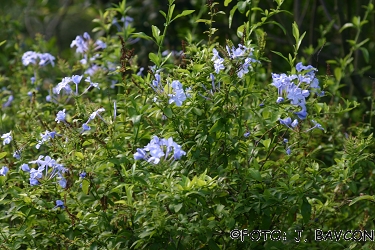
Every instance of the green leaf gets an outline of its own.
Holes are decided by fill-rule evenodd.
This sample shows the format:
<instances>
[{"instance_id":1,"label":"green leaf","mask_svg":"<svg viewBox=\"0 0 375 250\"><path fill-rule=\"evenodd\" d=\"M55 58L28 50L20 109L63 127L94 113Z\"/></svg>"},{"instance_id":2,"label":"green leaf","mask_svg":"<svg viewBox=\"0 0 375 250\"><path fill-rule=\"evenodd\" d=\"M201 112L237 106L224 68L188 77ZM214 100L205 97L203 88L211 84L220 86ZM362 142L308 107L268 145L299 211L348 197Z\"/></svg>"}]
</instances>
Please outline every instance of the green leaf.
<instances>
[{"instance_id":1,"label":"green leaf","mask_svg":"<svg viewBox=\"0 0 375 250\"><path fill-rule=\"evenodd\" d=\"M164 16L165 19L166 17L166 13L164 11L160 10L159 12Z\"/></svg>"},{"instance_id":2,"label":"green leaf","mask_svg":"<svg viewBox=\"0 0 375 250\"><path fill-rule=\"evenodd\" d=\"M90 183L87 179L83 179L82 184L82 191L86 194L88 194L89 193L89 189Z\"/></svg>"},{"instance_id":3,"label":"green leaf","mask_svg":"<svg viewBox=\"0 0 375 250\"><path fill-rule=\"evenodd\" d=\"M234 14L238 7L236 6L238 5L235 5L230 12L229 19L229 28L231 28L231 26L233 19Z\"/></svg>"},{"instance_id":4,"label":"green leaf","mask_svg":"<svg viewBox=\"0 0 375 250\"><path fill-rule=\"evenodd\" d=\"M82 147L84 147L92 144L93 142L90 140L86 140L88 141L84 141L82 145Z\"/></svg>"},{"instance_id":5,"label":"green leaf","mask_svg":"<svg viewBox=\"0 0 375 250\"><path fill-rule=\"evenodd\" d=\"M366 39L359 43L357 41L357 45L356 43L355 46L356 48L360 48L362 46L370 40L371 39L367 38Z\"/></svg>"},{"instance_id":6,"label":"green leaf","mask_svg":"<svg viewBox=\"0 0 375 250\"><path fill-rule=\"evenodd\" d=\"M269 137L268 139L262 140L262 144L265 146L266 150L268 150L270 146L271 140Z\"/></svg>"},{"instance_id":7,"label":"green leaf","mask_svg":"<svg viewBox=\"0 0 375 250\"><path fill-rule=\"evenodd\" d=\"M359 48L362 52L364 59L366 63L369 63L369 53L367 49L362 47L360 48Z\"/></svg>"},{"instance_id":8,"label":"green leaf","mask_svg":"<svg viewBox=\"0 0 375 250\"><path fill-rule=\"evenodd\" d=\"M299 39L296 45L296 49L298 50L304 37L306 34L306 33L305 31Z\"/></svg>"},{"instance_id":9,"label":"green leaf","mask_svg":"<svg viewBox=\"0 0 375 250\"><path fill-rule=\"evenodd\" d=\"M0 176L0 187L1 187L5 184L6 176Z\"/></svg>"},{"instance_id":10,"label":"green leaf","mask_svg":"<svg viewBox=\"0 0 375 250\"><path fill-rule=\"evenodd\" d=\"M176 205L175 204L174 209L176 213L180 211L183 205L183 203L180 203Z\"/></svg>"},{"instance_id":11,"label":"green leaf","mask_svg":"<svg viewBox=\"0 0 375 250\"><path fill-rule=\"evenodd\" d=\"M298 43L300 35L299 34L299 30L298 26L296 22L295 21L292 25L292 31L293 37L294 37L296 42Z\"/></svg>"},{"instance_id":12,"label":"green leaf","mask_svg":"<svg viewBox=\"0 0 375 250\"><path fill-rule=\"evenodd\" d=\"M354 204L359 201L364 200L368 200L372 202L375 202L375 197L370 195L362 195L364 196L360 196L355 198L350 202L349 206L353 205Z\"/></svg>"},{"instance_id":13,"label":"green leaf","mask_svg":"<svg viewBox=\"0 0 375 250\"><path fill-rule=\"evenodd\" d=\"M7 152L4 152L0 153L0 159L4 158L7 154Z\"/></svg>"},{"instance_id":14,"label":"green leaf","mask_svg":"<svg viewBox=\"0 0 375 250\"><path fill-rule=\"evenodd\" d=\"M177 19L178 18L189 15L194 12L196 11L194 10L185 10L180 14L176 15L171 21L171 22Z\"/></svg>"},{"instance_id":15,"label":"green leaf","mask_svg":"<svg viewBox=\"0 0 375 250\"><path fill-rule=\"evenodd\" d=\"M170 9L169 7L168 13L168 17L167 21L172 22L170 21L172 18L173 13L175 6L175 4L171 4L173 5L170 4Z\"/></svg>"},{"instance_id":16,"label":"green leaf","mask_svg":"<svg viewBox=\"0 0 375 250\"><path fill-rule=\"evenodd\" d=\"M208 243L208 245L209 249L214 250L219 250L221 249L213 239L210 239Z\"/></svg>"},{"instance_id":17,"label":"green leaf","mask_svg":"<svg viewBox=\"0 0 375 250\"><path fill-rule=\"evenodd\" d=\"M238 9L241 14L244 14L246 10L247 3L244 1L239 1L237 4Z\"/></svg>"},{"instance_id":18,"label":"green leaf","mask_svg":"<svg viewBox=\"0 0 375 250\"><path fill-rule=\"evenodd\" d=\"M354 27L353 23L347 23L342 26L343 27L339 30L340 34L344 29L351 27Z\"/></svg>"},{"instance_id":19,"label":"green leaf","mask_svg":"<svg viewBox=\"0 0 375 250\"><path fill-rule=\"evenodd\" d=\"M6 43L7 40L3 40L5 41L0 42L0 46L1 46Z\"/></svg>"},{"instance_id":20,"label":"green leaf","mask_svg":"<svg viewBox=\"0 0 375 250\"><path fill-rule=\"evenodd\" d=\"M264 24L274 24L281 28L284 34L286 35L286 30L282 25L277 22L273 21L269 21Z\"/></svg>"},{"instance_id":21,"label":"green leaf","mask_svg":"<svg viewBox=\"0 0 375 250\"><path fill-rule=\"evenodd\" d=\"M159 66L160 62L160 59L155 53L151 52L149 54L149 58L155 65Z\"/></svg>"},{"instance_id":22,"label":"green leaf","mask_svg":"<svg viewBox=\"0 0 375 250\"><path fill-rule=\"evenodd\" d=\"M279 52L275 51L270 51L278 55L283 58L289 63L289 60Z\"/></svg>"},{"instance_id":23,"label":"green leaf","mask_svg":"<svg viewBox=\"0 0 375 250\"><path fill-rule=\"evenodd\" d=\"M170 109L172 108L167 107L163 109L164 114L169 118L172 118L173 114L172 110Z\"/></svg>"},{"instance_id":24,"label":"green leaf","mask_svg":"<svg viewBox=\"0 0 375 250\"><path fill-rule=\"evenodd\" d=\"M138 32L140 33L134 33L131 35L133 39L134 38L139 38L147 40L153 40L152 37L149 36L142 32Z\"/></svg>"},{"instance_id":25,"label":"green leaf","mask_svg":"<svg viewBox=\"0 0 375 250\"><path fill-rule=\"evenodd\" d=\"M301 212L303 219L305 223L308 223L311 217L311 206L305 197L304 196L303 201L301 207Z\"/></svg>"},{"instance_id":26,"label":"green leaf","mask_svg":"<svg viewBox=\"0 0 375 250\"><path fill-rule=\"evenodd\" d=\"M75 156L81 160L85 159L84 158L84 155L80 152L75 152Z\"/></svg>"},{"instance_id":27,"label":"green leaf","mask_svg":"<svg viewBox=\"0 0 375 250\"><path fill-rule=\"evenodd\" d=\"M213 133L219 131L223 128L224 124L225 123L221 120L223 119L218 119L214 124L209 131L209 133Z\"/></svg>"},{"instance_id":28,"label":"green leaf","mask_svg":"<svg viewBox=\"0 0 375 250\"><path fill-rule=\"evenodd\" d=\"M127 198L127 201L129 206L133 206L133 199L132 201L133 190L132 190L134 186L132 185L125 185L126 194Z\"/></svg>"},{"instance_id":29,"label":"green leaf","mask_svg":"<svg viewBox=\"0 0 375 250\"><path fill-rule=\"evenodd\" d=\"M340 81L342 77L342 72L341 68L338 67L334 69L334 75L337 81Z\"/></svg>"},{"instance_id":30,"label":"green leaf","mask_svg":"<svg viewBox=\"0 0 375 250\"><path fill-rule=\"evenodd\" d=\"M192 108L194 109L192 109L194 113L198 116L201 116L203 112L202 110L195 107Z\"/></svg>"},{"instance_id":31,"label":"green leaf","mask_svg":"<svg viewBox=\"0 0 375 250\"><path fill-rule=\"evenodd\" d=\"M225 0L224 3L225 8L227 6L228 6L229 3L233 1L231 0Z\"/></svg>"},{"instance_id":32,"label":"green leaf","mask_svg":"<svg viewBox=\"0 0 375 250\"><path fill-rule=\"evenodd\" d=\"M158 27L154 25L152 25L152 31L153 37L155 38L155 42L156 40L158 45L159 44L158 42L160 39L160 31Z\"/></svg>"},{"instance_id":33,"label":"green leaf","mask_svg":"<svg viewBox=\"0 0 375 250\"><path fill-rule=\"evenodd\" d=\"M260 173L259 170L258 170L251 168L250 167L249 172L252 178L260 182L262 182L262 178Z\"/></svg>"}]
</instances>

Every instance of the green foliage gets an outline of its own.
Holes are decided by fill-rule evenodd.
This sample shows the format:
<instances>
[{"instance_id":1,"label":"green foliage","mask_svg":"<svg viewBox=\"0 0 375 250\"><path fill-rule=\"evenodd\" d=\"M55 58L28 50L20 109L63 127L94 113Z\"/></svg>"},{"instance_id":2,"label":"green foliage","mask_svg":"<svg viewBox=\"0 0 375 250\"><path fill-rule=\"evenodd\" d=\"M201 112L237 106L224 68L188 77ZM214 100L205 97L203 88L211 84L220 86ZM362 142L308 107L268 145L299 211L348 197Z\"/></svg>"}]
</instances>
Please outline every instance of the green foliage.
<instances>
[{"instance_id":1,"label":"green foliage","mask_svg":"<svg viewBox=\"0 0 375 250\"><path fill-rule=\"evenodd\" d=\"M282 0L274 1L276 8L264 8L259 1L224 1L224 7L211 1L203 9L206 13L190 10L178 11L174 0L168 0L168 9L156 11L165 24L151 23L148 30L139 31L132 22L118 21L133 11L133 6L125 1L99 12L94 20L97 37L84 40L87 47L84 53L67 52L59 55L55 39L45 40L41 34L23 45L21 40L8 37L1 47L12 45L1 60L12 57L1 70L0 84L3 89L0 95L3 105L0 115L1 150L0 159L2 169L0 173L0 245L2 249L289 249L373 249L374 243L367 241L316 241L315 230L371 230L374 226L374 145L372 119L374 95L367 98L371 105L369 122L362 120L361 100L352 100L341 94L342 84L354 72L367 72L355 66L356 52L361 51L366 62L370 59L369 38L358 39L373 11L372 1L365 8L365 14L341 26L340 33L350 29L355 31L355 39L348 39L349 51L345 56L326 61L334 66L333 75L317 75L321 89L311 87L311 83L301 81L315 72L314 68L298 69L296 64L322 49L334 23L319 28L321 35L317 46L303 46L310 33L301 29L296 21L287 26L278 21L277 16L290 13ZM290 81L309 93L303 99L308 114L306 119L296 114L303 111L302 104L289 103L293 98L286 94L287 89L275 89L276 76L270 73L298 75ZM170 30L187 16L192 18L191 29L180 31L186 38L180 55L168 47L168 37L174 35ZM290 33L295 40L286 52L270 47L266 29L275 26L280 28L277 32ZM22 57L27 50L55 55L55 66L34 64L24 65ZM280 230L280 240L252 240L246 236L243 241L233 233L245 230L252 232L259 230ZM165 146L163 156L139 156L146 145L150 151L154 137L173 138L174 146ZM27 164L36 171L41 164L36 161L43 156L55 161L53 167L41 170L41 175L33 179L23 164ZM220 27L215 25L225 16L229 27L234 26L235 40L228 36L225 42L219 39ZM72 91L56 91L57 85L73 75L84 75L77 85L71 82ZM137 49L137 43L147 43L152 50L145 57L151 67L140 72L143 51ZM205 25L205 39L199 39L193 32L201 22ZM289 72L279 71L273 61L291 68ZM283 124L287 116L297 120L299 125ZM177 144L187 154L176 157ZM67 170L55 175L54 168L64 166ZM268 50L279 56L286 61L269 57ZM248 49L234 51L238 42ZM13 30L19 34L19 24L12 23ZM106 44L105 48L98 48L98 39ZM62 121L58 115L63 109L66 115ZM9 17L2 17L1 21L10 24ZM48 131L57 133L42 139ZM234 20L245 20L239 26ZM285 101L275 102L282 95ZM160 162L154 162L152 157L159 158ZM219 70L217 64L226 65ZM39 181L33 184L30 179Z\"/></svg>"}]
</instances>

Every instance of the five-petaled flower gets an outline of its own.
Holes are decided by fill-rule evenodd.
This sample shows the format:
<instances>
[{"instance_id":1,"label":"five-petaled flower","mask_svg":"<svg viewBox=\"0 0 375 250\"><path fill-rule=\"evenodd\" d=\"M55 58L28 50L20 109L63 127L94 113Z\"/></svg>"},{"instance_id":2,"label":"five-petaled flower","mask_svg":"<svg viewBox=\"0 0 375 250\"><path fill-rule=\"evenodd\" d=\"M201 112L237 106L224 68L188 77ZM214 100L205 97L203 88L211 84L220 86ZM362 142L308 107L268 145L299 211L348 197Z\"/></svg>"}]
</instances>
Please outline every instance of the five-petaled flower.
<instances>
[{"instance_id":1,"label":"five-petaled flower","mask_svg":"<svg viewBox=\"0 0 375 250\"><path fill-rule=\"evenodd\" d=\"M11 132L4 134L0 137L3 139L3 145L10 144L10 143L12 140Z\"/></svg>"}]
</instances>

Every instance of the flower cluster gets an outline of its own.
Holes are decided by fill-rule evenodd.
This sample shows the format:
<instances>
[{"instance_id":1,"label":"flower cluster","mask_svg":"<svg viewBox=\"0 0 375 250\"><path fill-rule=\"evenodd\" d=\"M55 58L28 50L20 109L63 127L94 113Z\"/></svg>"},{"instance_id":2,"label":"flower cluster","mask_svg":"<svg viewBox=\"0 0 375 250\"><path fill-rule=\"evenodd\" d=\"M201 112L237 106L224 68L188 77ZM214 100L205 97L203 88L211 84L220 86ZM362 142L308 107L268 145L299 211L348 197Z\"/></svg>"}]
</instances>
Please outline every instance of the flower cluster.
<instances>
[{"instance_id":1,"label":"flower cluster","mask_svg":"<svg viewBox=\"0 0 375 250\"><path fill-rule=\"evenodd\" d=\"M28 66L30 64L36 65L38 63L39 66L44 66L50 63L53 67L54 65L54 63L55 57L48 53L39 53L32 51L28 51L24 53L22 57L22 62L24 66Z\"/></svg>"},{"instance_id":2,"label":"flower cluster","mask_svg":"<svg viewBox=\"0 0 375 250\"><path fill-rule=\"evenodd\" d=\"M105 42L98 40L94 42L92 41L90 35L86 32L81 36L77 36L75 40L73 40L70 46L71 48L76 47L76 53L83 54L84 58L80 60L81 64L85 65L92 61L96 60L99 56L98 54L97 54L93 56L89 59L88 60L89 56L88 54L90 46L92 43L94 46L94 50L104 49L107 47ZM93 75L96 71L100 69L99 65L93 64L92 66L87 69L84 73L89 75Z\"/></svg>"},{"instance_id":3,"label":"flower cluster","mask_svg":"<svg viewBox=\"0 0 375 250\"><path fill-rule=\"evenodd\" d=\"M307 89L302 89L302 87L308 87L311 89L320 89L318 80L315 76L316 69L310 65L304 66L301 62L296 65L296 69L298 74L289 75L285 74L277 74L273 73L272 76L273 81L272 84L274 86L278 89L278 93L279 97L277 98L276 103L280 103L284 101L284 96L289 100L291 104L297 106L301 108L301 110L297 112L293 112L302 120L308 116L306 105L306 98L310 95L310 91ZM298 121L296 119L292 122L290 117L283 119L279 119L280 123L286 126L295 128L294 127L298 125ZM318 95L322 95L324 93L323 91ZM295 79L298 82L295 85Z\"/></svg>"},{"instance_id":4,"label":"flower cluster","mask_svg":"<svg viewBox=\"0 0 375 250\"><path fill-rule=\"evenodd\" d=\"M249 68L252 69L252 67L251 63L255 63L259 62L256 59L252 58L253 54L253 50L251 47L250 49L246 47L239 43L238 48L226 46L226 49L231 60L236 60L240 66L238 67L237 76L241 79L245 74L249 72ZM220 56L218 51L214 48L213 50L213 54L214 54L211 60L214 62L215 73L216 71L217 75L220 71L225 69L224 63L224 59Z\"/></svg>"},{"instance_id":5,"label":"flower cluster","mask_svg":"<svg viewBox=\"0 0 375 250\"><path fill-rule=\"evenodd\" d=\"M51 139L51 138L53 139L55 137L56 133L55 131L50 132L47 130L46 129L45 133L41 133L40 136L41 136L41 140L39 140L37 145L36 146L37 149L39 149L42 144L47 141Z\"/></svg>"},{"instance_id":6,"label":"flower cluster","mask_svg":"<svg viewBox=\"0 0 375 250\"><path fill-rule=\"evenodd\" d=\"M172 89L173 89L173 93L167 95L170 97L169 102L169 104L174 103L177 105L175 106L181 106L183 102L188 98L186 97L190 97L190 95L189 94L185 94L183 87L182 89L182 85L178 80L174 80L171 85Z\"/></svg>"},{"instance_id":7,"label":"flower cluster","mask_svg":"<svg viewBox=\"0 0 375 250\"><path fill-rule=\"evenodd\" d=\"M169 104L175 103L177 107L178 106L181 106L184 101L190 96L187 92L186 94L181 82L177 80L173 80L171 84L172 93L168 94L169 98ZM155 80L153 80L151 86L156 93L160 94L164 92L164 88L161 82L161 77L159 73L159 71L156 71L155 75ZM187 88L186 91L188 91L192 88ZM154 101L158 100L154 97Z\"/></svg>"},{"instance_id":8,"label":"flower cluster","mask_svg":"<svg viewBox=\"0 0 375 250\"><path fill-rule=\"evenodd\" d=\"M70 77L64 77L60 83L55 87L53 89L53 93L56 94L60 94L60 93L63 89L67 95L68 94L72 93L72 88L71 90L70 83L73 82L76 86L76 95L78 95L78 86L81 81L81 80L83 77L83 75L74 75ZM90 85L86 89L82 94L84 94L92 87L94 87L100 89L99 84L97 83L92 82L90 76L88 76L87 78L86 76L85 82L89 82Z\"/></svg>"},{"instance_id":9,"label":"flower cluster","mask_svg":"<svg viewBox=\"0 0 375 250\"><path fill-rule=\"evenodd\" d=\"M77 47L76 49L76 53L80 53L82 54L86 53L89 49L90 43L92 41L90 35L86 32L82 35L84 36L76 36L76 39L72 41L71 45L70 46L72 49L75 45ZM106 48L106 44L100 40L98 40L93 44L95 45L95 49L102 49Z\"/></svg>"},{"instance_id":10,"label":"flower cluster","mask_svg":"<svg viewBox=\"0 0 375 250\"><path fill-rule=\"evenodd\" d=\"M171 137L167 139L160 139L156 136L155 135L148 145L146 145L143 149L137 148L137 152L134 155L134 159L137 160L143 159L154 164L158 164L160 162L160 158L164 156L164 160L169 160L173 158L176 160L180 159L183 155L186 155L186 152L182 150L180 145L173 141ZM173 150L173 155L171 155L170 159L167 159L170 154L172 153L172 148ZM164 146L166 149L165 153L164 151Z\"/></svg>"},{"instance_id":11,"label":"flower cluster","mask_svg":"<svg viewBox=\"0 0 375 250\"><path fill-rule=\"evenodd\" d=\"M28 162L30 163L39 165L37 169L33 168L29 168L28 164L23 164L21 165L21 169L26 172L29 172L30 176L29 181L30 179L30 185L32 186L37 185L39 184L39 180L43 178L43 174L44 174L44 178L49 180L55 177L60 180L58 181L59 185L63 188L65 188L67 183L66 179L63 176L64 173L68 171L63 165L59 164L53 159L49 156L45 156L45 157L42 155L38 157L38 160Z\"/></svg>"}]
</instances>

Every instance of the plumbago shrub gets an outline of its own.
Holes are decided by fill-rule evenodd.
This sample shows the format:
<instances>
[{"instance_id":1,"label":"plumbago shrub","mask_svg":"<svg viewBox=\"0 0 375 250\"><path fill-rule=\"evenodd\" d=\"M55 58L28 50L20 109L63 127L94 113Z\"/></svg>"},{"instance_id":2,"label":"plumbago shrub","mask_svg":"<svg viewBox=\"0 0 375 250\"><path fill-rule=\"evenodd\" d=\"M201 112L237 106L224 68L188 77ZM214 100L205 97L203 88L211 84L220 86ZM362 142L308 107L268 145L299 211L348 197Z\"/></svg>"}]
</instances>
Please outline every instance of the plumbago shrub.
<instances>
[{"instance_id":1,"label":"plumbago shrub","mask_svg":"<svg viewBox=\"0 0 375 250\"><path fill-rule=\"evenodd\" d=\"M1 78L2 90L0 174L1 249L239 249L244 248L265 249L318 249L325 247L340 249L344 247L370 249L375 245L370 241L359 241L362 232L373 228L374 213L370 210L374 184L370 177L374 167L369 150L373 141L367 124L343 130L340 118L359 104L347 100L337 101L338 92L329 92L330 86L338 83L322 75L312 66L297 58L300 45L305 33L300 36L297 24L291 24L296 44L287 58L282 55L290 66L289 72L273 72L268 70L269 61L264 55L266 45L263 26L276 23L271 17L281 12L282 1L276 1L278 7L273 10L256 9L259 22L247 22L237 30L238 40L220 44L215 42L214 18L219 14L216 3L208 2L209 18L197 20L207 24L208 40L197 43L187 34L181 51L166 51L163 43L171 23L195 12L190 10L174 14L174 0L169 0L168 13L160 12L165 19L163 30L152 25L152 37L135 31L127 14L128 8L125 1L103 13L95 20L100 37L88 33L80 34L71 42L72 58L61 58L39 35L31 48L17 51L17 59L8 75ZM150 68L139 68L136 53L130 46L140 38L155 42L157 50L149 55ZM352 230L349 241L332 239L328 231ZM244 13L252 7L250 3L239 2L229 16ZM319 228L326 234L317 240L315 232ZM115 26L119 33L114 34L110 26Z\"/></svg>"}]
</instances>

